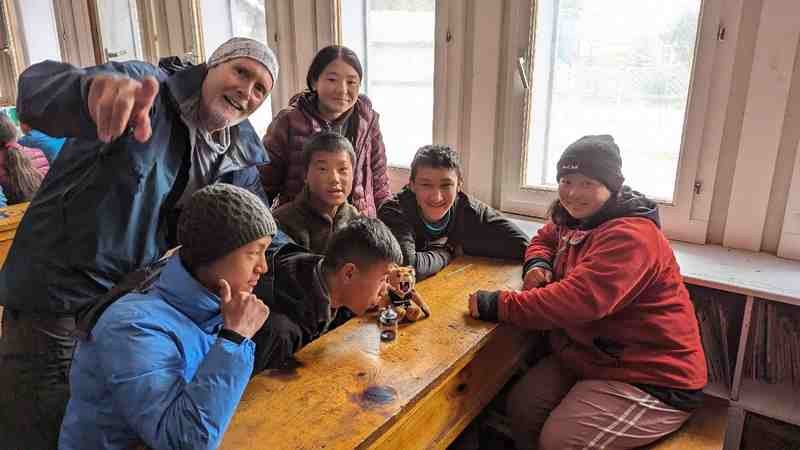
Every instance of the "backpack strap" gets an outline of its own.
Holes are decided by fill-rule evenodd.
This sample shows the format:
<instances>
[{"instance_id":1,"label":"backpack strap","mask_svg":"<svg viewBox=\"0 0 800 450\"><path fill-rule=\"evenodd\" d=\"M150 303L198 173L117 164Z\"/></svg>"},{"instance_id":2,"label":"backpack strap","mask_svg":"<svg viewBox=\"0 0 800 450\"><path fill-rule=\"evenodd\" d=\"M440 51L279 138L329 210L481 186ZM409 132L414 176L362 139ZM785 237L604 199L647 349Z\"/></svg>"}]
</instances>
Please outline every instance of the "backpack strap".
<instances>
[{"instance_id":1,"label":"backpack strap","mask_svg":"<svg viewBox=\"0 0 800 450\"><path fill-rule=\"evenodd\" d=\"M170 257L174 254L176 249L172 249L161 258L152 264L129 273L118 283L107 292L99 297L96 301L80 310L76 315L76 328L72 335L81 340L88 341L91 337L91 332L101 316L110 305L125 295L132 292L142 292L150 288L160 276L161 271L165 266Z\"/></svg>"}]
</instances>

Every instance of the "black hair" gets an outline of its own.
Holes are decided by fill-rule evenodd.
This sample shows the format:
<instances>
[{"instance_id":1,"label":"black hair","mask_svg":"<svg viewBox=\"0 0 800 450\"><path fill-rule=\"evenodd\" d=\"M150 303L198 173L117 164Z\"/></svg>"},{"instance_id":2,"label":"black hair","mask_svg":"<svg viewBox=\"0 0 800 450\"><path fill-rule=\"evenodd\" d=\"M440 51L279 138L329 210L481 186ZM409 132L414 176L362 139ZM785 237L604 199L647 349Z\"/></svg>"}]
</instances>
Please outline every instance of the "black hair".
<instances>
[{"instance_id":1,"label":"black hair","mask_svg":"<svg viewBox=\"0 0 800 450\"><path fill-rule=\"evenodd\" d=\"M304 173L307 173L314 154L321 152L333 153L344 152L348 154L353 170L355 169L355 163L356 159L355 152L351 143L347 138L333 131L321 131L310 138L303 146L303 161Z\"/></svg>"},{"instance_id":2,"label":"black hair","mask_svg":"<svg viewBox=\"0 0 800 450\"><path fill-rule=\"evenodd\" d=\"M416 177L419 167L425 167L447 169L455 169L459 183L461 179L460 159L458 155L450 146L444 145L426 145L417 150L410 167L410 180L414 181Z\"/></svg>"},{"instance_id":3,"label":"black hair","mask_svg":"<svg viewBox=\"0 0 800 450\"><path fill-rule=\"evenodd\" d=\"M18 131L16 126L8 116L4 113L0 113L0 146L4 146L9 143L13 143L17 141L18 135Z\"/></svg>"},{"instance_id":4,"label":"black hair","mask_svg":"<svg viewBox=\"0 0 800 450\"><path fill-rule=\"evenodd\" d=\"M399 243L386 225L376 218L358 217L348 222L345 226L334 233L328 243L323 262L323 266L327 272L335 272L348 263L352 263L363 269L381 262L387 262L399 265L404 261Z\"/></svg>"},{"instance_id":5,"label":"black hair","mask_svg":"<svg viewBox=\"0 0 800 450\"><path fill-rule=\"evenodd\" d=\"M357 72L359 80L363 80L363 70L359 59L355 52L347 47L336 45L331 45L322 49L316 54L309 67L306 80L308 89L314 92L313 85L319 78L327 66L336 59L340 58Z\"/></svg>"},{"instance_id":6,"label":"black hair","mask_svg":"<svg viewBox=\"0 0 800 450\"><path fill-rule=\"evenodd\" d=\"M4 164L8 179L5 192L8 198L8 204L13 204L30 201L42 183L43 175L34 167L30 158L17 146L5 146L16 143L18 134L15 124L4 114L0 112L0 151L5 151L6 155Z\"/></svg>"}]
</instances>

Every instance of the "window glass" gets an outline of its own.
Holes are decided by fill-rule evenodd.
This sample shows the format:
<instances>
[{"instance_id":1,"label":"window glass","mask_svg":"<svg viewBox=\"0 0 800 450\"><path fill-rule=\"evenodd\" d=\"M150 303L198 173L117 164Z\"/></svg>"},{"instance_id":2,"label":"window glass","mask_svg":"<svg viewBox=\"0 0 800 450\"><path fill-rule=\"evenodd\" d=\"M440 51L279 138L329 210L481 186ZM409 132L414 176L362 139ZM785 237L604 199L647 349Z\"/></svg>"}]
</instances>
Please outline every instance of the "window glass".
<instances>
[{"instance_id":1,"label":"window glass","mask_svg":"<svg viewBox=\"0 0 800 450\"><path fill-rule=\"evenodd\" d=\"M612 2L585 0L542 0L537 3L529 106L527 150L524 181L527 186L555 185L556 162L565 147L585 134L612 134L622 151L623 171L627 178L626 183L656 199L670 201L673 197L688 98L701 0L616 0Z\"/></svg>"},{"instance_id":2,"label":"window glass","mask_svg":"<svg viewBox=\"0 0 800 450\"><path fill-rule=\"evenodd\" d=\"M268 44L267 34L265 4L264 0L200 0L202 21L205 58L209 58L217 47L232 37L248 37ZM272 119L271 96L264 100L264 103L248 118L260 137L264 135L268 126Z\"/></svg>"},{"instance_id":3,"label":"window glass","mask_svg":"<svg viewBox=\"0 0 800 450\"><path fill-rule=\"evenodd\" d=\"M341 0L342 43L357 53L365 70L362 91L369 96L374 108L381 115L380 124L387 153L387 161L391 167L409 167L414 154L420 146L432 143L433 121L433 102L435 15L435 0Z\"/></svg>"}]
</instances>

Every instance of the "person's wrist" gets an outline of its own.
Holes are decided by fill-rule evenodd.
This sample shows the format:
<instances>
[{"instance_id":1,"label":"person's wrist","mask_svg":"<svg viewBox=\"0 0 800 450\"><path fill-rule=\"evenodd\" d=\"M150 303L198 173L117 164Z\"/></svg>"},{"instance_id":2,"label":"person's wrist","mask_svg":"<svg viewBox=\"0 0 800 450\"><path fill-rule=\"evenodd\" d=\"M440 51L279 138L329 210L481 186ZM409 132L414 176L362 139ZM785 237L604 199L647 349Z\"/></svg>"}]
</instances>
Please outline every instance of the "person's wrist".
<instances>
[{"instance_id":1,"label":"person's wrist","mask_svg":"<svg viewBox=\"0 0 800 450\"><path fill-rule=\"evenodd\" d=\"M231 341L238 345L242 343L246 338L246 337L236 331L229 328L222 328L218 334L218 337Z\"/></svg>"}]
</instances>

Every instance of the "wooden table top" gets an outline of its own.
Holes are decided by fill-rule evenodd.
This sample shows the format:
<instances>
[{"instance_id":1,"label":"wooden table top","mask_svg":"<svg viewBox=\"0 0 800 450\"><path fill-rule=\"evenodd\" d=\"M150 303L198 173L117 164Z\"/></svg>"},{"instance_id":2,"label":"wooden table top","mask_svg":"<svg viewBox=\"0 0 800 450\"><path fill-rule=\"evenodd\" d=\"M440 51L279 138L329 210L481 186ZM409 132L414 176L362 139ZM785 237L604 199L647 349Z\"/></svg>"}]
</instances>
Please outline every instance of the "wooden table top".
<instances>
[{"instance_id":1,"label":"wooden table top","mask_svg":"<svg viewBox=\"0 0 800 450\"><path fill-rule=\"evenodd\" d=\"M6 208L0 208L0 232L2 232L16 229L21 219L28 207L29 203L25 202L5 207Z\"/></svg>"},{"instance_id":2,"label":"wooden table top","mask_svg":"<svg viewBox=\"0 0 800 450\"><path fill-rule=\"evenodd\" d=\"M449 375L463 368L489 340L507 327L472 319L468 314L467 298L469 293L478 289L520 288L521 284L521 266L515 262L465 256L455 260L441 273L419 284L417 289L431 307L433 316L420 322L401 326L398 339L391 343L381 343L375 316L356 318L311 343L296 354L297 364L292 369L262 373L251 380L223 440L222 449L271 449L352 448L369 446Z\"/></svg>"}]
</instances>

